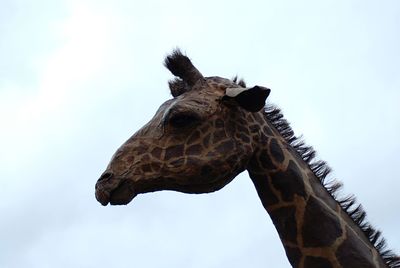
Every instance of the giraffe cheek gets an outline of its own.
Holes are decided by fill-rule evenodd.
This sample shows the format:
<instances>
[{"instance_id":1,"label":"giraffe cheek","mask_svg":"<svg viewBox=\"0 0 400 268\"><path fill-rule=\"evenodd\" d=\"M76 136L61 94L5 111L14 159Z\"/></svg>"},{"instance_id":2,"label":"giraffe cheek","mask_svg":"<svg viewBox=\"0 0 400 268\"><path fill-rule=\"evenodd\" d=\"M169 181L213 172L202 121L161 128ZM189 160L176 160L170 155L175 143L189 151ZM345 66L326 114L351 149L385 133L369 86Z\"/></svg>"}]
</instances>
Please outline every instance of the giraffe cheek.
<instances>
[{"instance_id":1,"label":"giraffe cheek","mask_svg":"<svg viewBox=\"0 0 400 268\"><path fill-rule=\"evenodd\" d=\"M165 156L164 160L167 161L172 160L176 160L174 159L182 155L183 155L184 145L182 144L177 144L179 145L174 145L167 148L165 152Z\"/></svg>"},{"instance_id":2,"label":"giraffe cheek","mask_svg":"<svg viewBox=\"0 0 400 268\"><path fill-rule=\"evenodd\" d=\"M176 169L177 168L182 168L184 164L185 160L184 158L179 158L175 160L174 160L167 164L167 167L170 168Z\"/></svg>"},{"instance_id":3,"label":"giraffe cheek","mask_svg":"<svg viewBox=\"0 0 400 268\"><path fill-rule=\"evenodd\" d=\"M206 165L202 167L201 170L200 175L203 177L208 177L213 174L214 170L212 166L208 165Z\"/></svg>"},{"instance_id":4,"label":"giraffe cheek","mask_svg":"<svg viewBox=\"0 0 400 268\"><path fill-rule=\"evenodd\" d=\"M141 168L141 173L144 174L151 172L151 166L148 164L144 164L146 165L142 165Z\"/></svg>"},{"instance_id":5,"label":"giraffe cheek","mask_svg":"<svg viewBox=\"0 0 400 268\"><path fill-rule=\"evenodd\" d=\"M193 145L189 147L185 150L185 155L190 156L197 156L201 155L203 149L201 145L197 144L195 145Z\"/></svg>"}]
</instances>

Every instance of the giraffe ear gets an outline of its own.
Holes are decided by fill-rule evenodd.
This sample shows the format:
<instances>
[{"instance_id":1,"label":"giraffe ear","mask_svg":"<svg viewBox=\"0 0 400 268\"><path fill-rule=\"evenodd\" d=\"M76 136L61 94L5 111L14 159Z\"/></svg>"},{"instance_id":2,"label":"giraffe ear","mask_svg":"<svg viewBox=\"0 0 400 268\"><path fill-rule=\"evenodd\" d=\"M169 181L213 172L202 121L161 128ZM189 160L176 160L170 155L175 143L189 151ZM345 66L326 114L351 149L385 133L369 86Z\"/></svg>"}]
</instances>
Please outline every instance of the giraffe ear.
<instances>
[{"instance_id":1,"label":"giraffe ear","mask_svg":"<svg viewBox=\"0 0 400 268\"><path fill-rule=\"evenodd\" d=\"M265 87L255 86L251 88L244 88L240 87L236 88L227 88L225 94L224 99L232 99L241 107L248 111L253 112L257 112L261 110L265 106L265 102L270 93L270 89Z\"/></svg>"}]
</instances>

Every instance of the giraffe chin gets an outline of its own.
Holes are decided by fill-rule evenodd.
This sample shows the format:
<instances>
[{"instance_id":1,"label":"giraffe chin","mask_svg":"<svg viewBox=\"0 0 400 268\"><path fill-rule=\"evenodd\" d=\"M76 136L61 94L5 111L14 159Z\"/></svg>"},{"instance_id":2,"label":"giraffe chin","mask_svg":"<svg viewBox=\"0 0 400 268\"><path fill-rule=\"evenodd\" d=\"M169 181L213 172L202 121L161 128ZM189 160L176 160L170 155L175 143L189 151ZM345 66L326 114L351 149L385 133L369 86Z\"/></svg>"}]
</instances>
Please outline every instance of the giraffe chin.
<instances>
[{"instance_id":1,"label":"giraffe chin","mask_svg":"<svg viewBox=\"0 0 400 268\"><path fill-rule=\"evenodd\" d=\"M96 189L96 193L95 194L97 201L103 205L103 206L107 206L108 204L113 205L125 205L127 204L137 195L131 186L127 183L123 183L113 190L109 192L104 189Z\"/></svg>"}]
</instances>

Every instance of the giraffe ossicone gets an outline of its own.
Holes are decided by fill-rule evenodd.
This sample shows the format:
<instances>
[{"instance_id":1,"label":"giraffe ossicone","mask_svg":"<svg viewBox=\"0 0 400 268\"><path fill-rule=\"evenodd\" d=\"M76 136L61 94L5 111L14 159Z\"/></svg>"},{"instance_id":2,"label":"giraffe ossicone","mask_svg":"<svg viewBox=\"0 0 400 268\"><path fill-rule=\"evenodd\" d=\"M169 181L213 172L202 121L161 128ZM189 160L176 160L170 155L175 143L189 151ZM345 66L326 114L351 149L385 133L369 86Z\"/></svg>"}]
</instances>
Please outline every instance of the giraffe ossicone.
<instances>
[{"instance_id":1,"label":"giraffe ossicone","mask_svg":"<svg viewBox=\"0 0 400 268\"><path fill-rule=\"evenodd\" d=\"M177 77L168 82L173 98L163 103L152 119L125 142L114 154L108 166L96 184L95 191L96 199L103 205L126 205L139 194L163 190L172 190L188 193L206 193L219 190L231 181L240 173L247 170L255 186L262 203L272 220L278 232L289 261L293 267L400 267L400 258L384 248L385 244L378 231L365 222L365 212L359 207L355 207L353 198L339 199L335 197L335 191L339 186L335 184L327 186L324 180L329 171L325 164L314 160L315 152L295 137L293 131L278 109L268 105L264 108L266 100L270 92L268 88L257 86L247 88L243 81L231 80L215 76L206 78L193 65L188 57L177 50L165 58L164 65Z\"/></svg>"}]
</instances>

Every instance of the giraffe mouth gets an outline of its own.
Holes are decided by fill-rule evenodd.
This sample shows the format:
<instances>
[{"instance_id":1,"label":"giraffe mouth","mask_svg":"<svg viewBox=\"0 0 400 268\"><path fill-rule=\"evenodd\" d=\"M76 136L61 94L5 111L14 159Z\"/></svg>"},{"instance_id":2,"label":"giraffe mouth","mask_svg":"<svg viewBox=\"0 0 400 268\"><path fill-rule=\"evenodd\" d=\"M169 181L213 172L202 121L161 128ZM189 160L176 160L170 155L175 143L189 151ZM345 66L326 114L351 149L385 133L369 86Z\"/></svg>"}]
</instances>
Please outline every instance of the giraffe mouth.
<instances>
[{"instance_id":1,"label":"giraffe mouth","mask_svg":"<svg viewBox=\"0 0 400 268\"><path fill-rule=\"evenodd\" d=\"M125 205L129 203L137 194L134 190L133 186L131 182L127 180L122 180L114 189L110 189L110 187L107 187L98 183L96 185L96 189L95 194L97 201L103 205L103 206L107 206L108 204L113 205Z\"/></svg>"}]
</instances>

